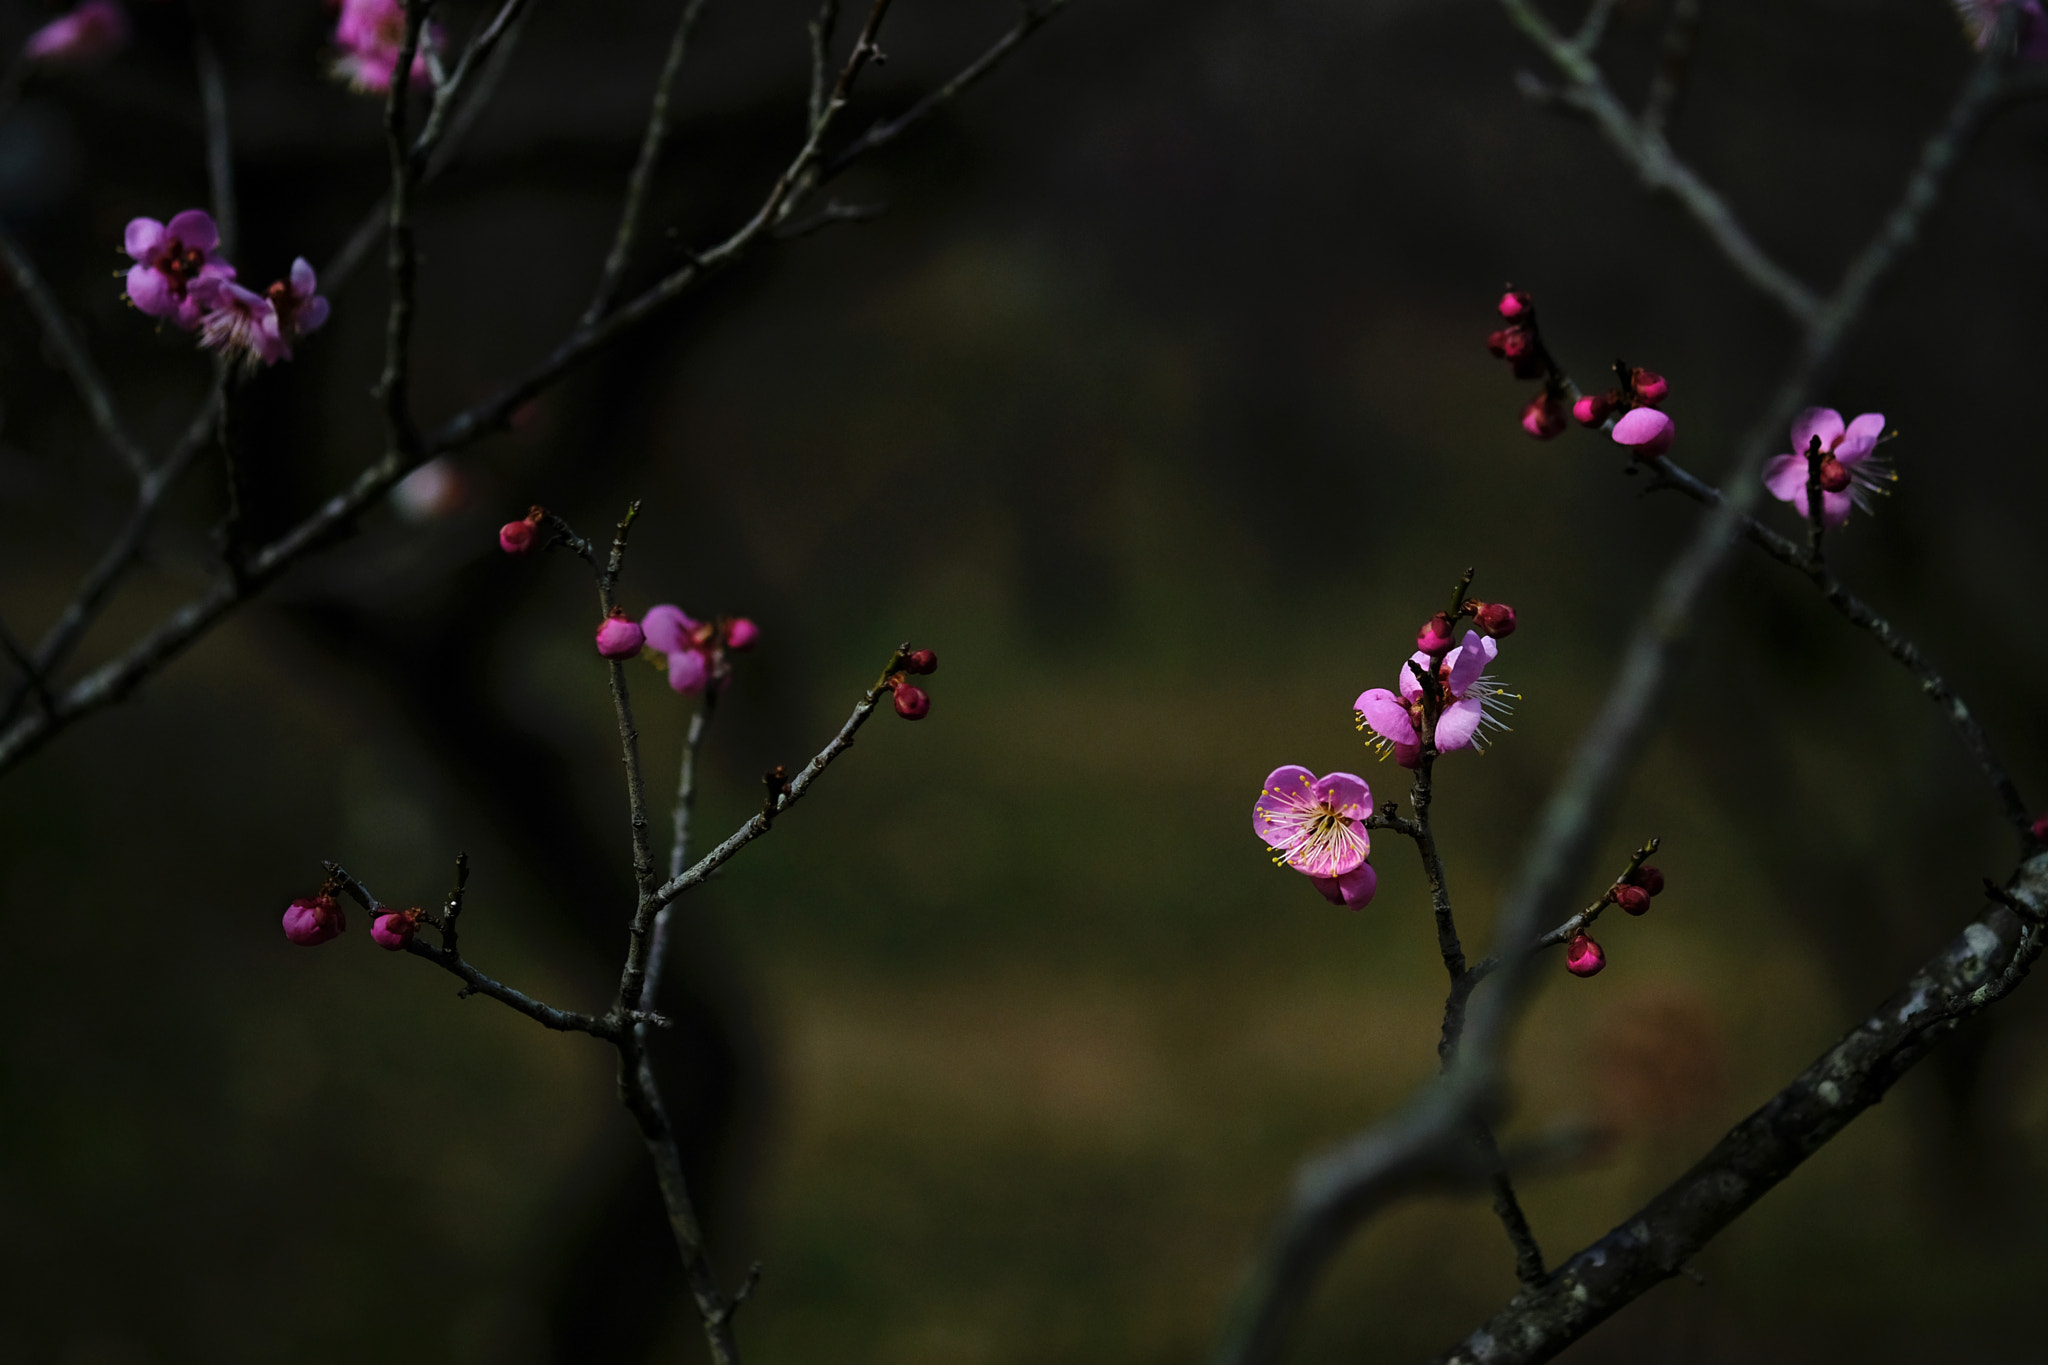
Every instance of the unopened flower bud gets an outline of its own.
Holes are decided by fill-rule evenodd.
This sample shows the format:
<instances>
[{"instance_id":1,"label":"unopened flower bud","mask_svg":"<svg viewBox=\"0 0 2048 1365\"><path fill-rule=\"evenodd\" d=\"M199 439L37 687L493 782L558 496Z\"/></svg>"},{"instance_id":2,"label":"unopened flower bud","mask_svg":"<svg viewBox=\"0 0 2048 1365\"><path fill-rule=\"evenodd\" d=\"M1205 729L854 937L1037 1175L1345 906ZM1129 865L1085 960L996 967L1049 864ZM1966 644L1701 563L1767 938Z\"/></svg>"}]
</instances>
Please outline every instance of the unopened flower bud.
<instances>
[{"instance_id":1,"label":"unopened flower bud","mask_svg":"<svg viewBox=\"0 0 2048 1365\"><path fill-rule=\"evenodd\" d=\"M1558 396L1546 390L1540 393L1525 406L1521 416L1521 425L1529 435L1539 440L1553 439L1565 430L1567 421L1565 406Z\"/></svg>"},{"instance_id":2,"label":"unopened flower bud","mask_svg":"<svg viewBox=\"0 0 2048 1365\"><path fill-rule=\"evenodd\" d=\"M1604 951L1592 937L1580 932L1567 944L1566 969L1576 976L1589 977L1601 971L1605 965Z\"/></svg>"},{"instance_id":3,"label":"unopened flower bud","mask_svg":"<svg viewBox=\"0 0 2048 1365\"><path fill-rule=\"evenodd\" d=\"M1503 295L1497 305L1498 313L1504 318L1511 319L1520 318L1532 310L1532 302L1527 293L1521 291L1511 290Z\"/></svg>"},{"instance_id":4,"label":"unopened flower bud","mask_svg":"<svg viewBox=\"0 0 2048 1365\"><path fill-rule=\"evenodd\" d=\"M604 621L596 631L595 640L598 653L604 658L616 660L634 657L641 652L645 637L641 626L625 616L622 610L614 609L613 614Z\"/></svg>"},{"instance_id":5,"label":"unopened flower bud","mask_svg":"<svg viewBox=\"0 0 2048 1365\"><path fill-rule=\"evenodd\" d=\"M733 618L726 626L726 643L729 648L742 651L751 648L757 641L759 634L758 626L748 618Z\"/></svg>"},{"instance_id":6,"label":"unopened flower bud","mask_svg":"<svg viewBox=\"0 0 2048 1365\"><path fill-rule=\"evenodd\" d=\"M346 929L345 914L331 895L323 893L311 898L295 900L289 904L282 918L284 933L289 941L300 946L316 946L335 938Z\"/></svg>"},{"instance_id":7,"label":"unopened flower bud","mask_svg":"<svg viewBox=\"0 0 2048 1365\"><path fill-rule=\"evenodd\" d=\"M904 665L905 670L914 674L927 675L934 673L939 665L935 651L928 649L919 649L905 656Z\"/></svg>"},{"instance_id":8,"label":"unopened flower bud","mask_svg":"<svg viewBox=\"0 0 2048 1365\"><path fill-rule=\"evenodd\" d=\"M1490 353L1497 358L1507 359L1507 339L1510 329L1500 329L1489 334L1486 340L1486 346Z\"/></svg>"},{"instance_id":9,"label":"unopened flower bud","mask_svg":"<svg viewBox=\"0 0 2048 1365\"><path fill-rule=\"evenodd\" d=\"M531 550L538 541L540 526L545 514L542 508L536 506L521 520L506 523L500 530L499 537L501 548L508 554L524 554Z\"/></svg>"},{"instance_id":10,"label":"unopened flower bud","mask_svg":"<svg viewBox=\"0 0 2048 1365\"><path fill-rule=\"evenodd\" d=\"M417 930L420 917L416 910L380 914L374 919L370 933L373 941L379 946L392 951L402 950L413 938Z\"/></svg>"},{"instance_id":11,"label":"unopened flower bud","mask_svg":"<svg viewBox=\"0 0 2048 1365\"><path fill-rule=\"evenodd\" d=\"M1668 391L1668 383L1662 375L1638 366L1630 372L1629 379L1630 386L1637 399L1652 406L1660 405Z\"/></svg>"},{"instance_id":12,"label":"unopened flower bud","mask_svg":"<svg viewBox=\"0 0 2048 1365\"><path fill-rule=\"evenodd\" d=\"M1588 427L1598 427L1605 422L1614 405L1607 395L1585 394L1574 402L1571 415L1582 425Z\"/></svg>"},{"instance_id":13,"label":"unopened flower bud","mask_svg":"<svg viewBox=\"0 0 2048 1365\"><path fill-rule=\"evenodd\" d=\"M912 684L905 682L895 685L893 705L898 714L908 720L921 720L930 710L930 698L924 690Z\"/></svg>"},{"instance_id":14,"label":"unopened flower bud","mask_svg":"<svg viewBox=\"0 0 2048 1365\"><path fill-rule=\"evenodd\" d=\"M1636 885L1622 884L1613 888L1611 894L1615 904L1631 915L1641 915L1650 908L1650 893L1645 889Z\"/></svg>"},{"instance_id":15,"label":"unopened flower bud","mask_svg":"<svg viewBox=\"0 0 2048 1365\"><path fill-rule=\"evenodd\" d=\"M1654 866L1645 865L1639 867L1629 879L1632 884L1641 888L1649 895L1653 897L1661 893L1665 885L1664 875Z\"/></svg>"},{"instance_id":16,"label":"unopened flower bud","mask_svg":"<svg viewBox=\"0 0 2048 1365\"><path fill-rule=\"evenodd\" d=\"M1445 613L1439 612L1428 620L1420 630L1416 638L1416 650L1432 655L1445 654L1453 645L1451 622Z\"/></svg>"},{"instance_id":17,"label":"unopened flower bud","mask_svg":"<svg viewBox=\"0 0 2048 1365\"><path fill-rule=\"evenodd\" d=\"M1478 605L1475 615L1475 624L1486 634L1495 638L1504 638L1514 633L1517 623L1514 609L1509 604L1495 603L1483 603Z\"/></svg>"},{"instance_id":18,"label":"unopened flower bud","mask_svg":"<svg viewBox=\"0 0 2048 1365\"><path fill-rule=\"evenodd\" d=\"M1675 424L1668 416L1652 408L1634 408L1615 424L1610 434L1616 443L1629 447L1637 458L1651 458L1669 449L1675 438Z\"/></svg>"},{"instance_id":19,"label":"unopened flower bud","mask_svg":"<svg viewBox=\"0 0 2048 1365\"><path fill-rule=\"evenodd\" d=\"M1828 455L1822 460L1819 473L1819 482L1822 489L1828 492L1842 492L1851 485L1851 473L1834 455Z\"/></svg>"}]
</instances>

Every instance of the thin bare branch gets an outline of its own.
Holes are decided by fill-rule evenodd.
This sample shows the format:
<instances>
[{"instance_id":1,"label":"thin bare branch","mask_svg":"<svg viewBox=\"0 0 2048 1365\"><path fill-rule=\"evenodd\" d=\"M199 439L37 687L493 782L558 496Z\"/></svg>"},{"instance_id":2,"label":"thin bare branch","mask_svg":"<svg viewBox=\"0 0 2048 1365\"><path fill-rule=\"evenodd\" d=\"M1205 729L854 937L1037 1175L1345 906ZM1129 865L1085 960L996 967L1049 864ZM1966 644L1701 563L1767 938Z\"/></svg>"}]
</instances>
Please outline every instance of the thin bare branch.
<instances>
[{"instance_id":1,"label":"thin bare branch","mask_svg":"<svg viewBox=\"0 0 2048 1365\"><path fill-rule=\"evenodd\" d=\"M405 29L386 100L385 129L391 181L387 259L390 295L384 364L377 388L384 410L387 441L392 449L410 456L418 447L418 437L410 410L410 349L417 263L411 219L411 193L416 171L407 146L407 103L412 65L434 0L404 0Z\"/></svg>"},{"instance_id":2,"label":"thin bare branch","mask_svg":"<svg viewBox=\"0 0 2048 1365\"><path fill-rule=\"evenodd\" d=\"M1663 38L1658 69L1650 87L1641 121L1644 131L1661 136L1675 113L1686 87L1702 8L1701 0L1672 0Z\"/></svg>"},{"instance_id":3,"label":"thin bare branch","mask_svg":"<svg viewBox=\"0 0 2048 1365\"><path fill-rule=\"evenodd\" d=\"M221 254L232 257L239 246L237 201L234 187L232 145L224 72L211 41L202 33L195 37L194 48L206 134L206 161L213 215L219 233Z\"/></svg>"},{"instance_id":4,"label":"thin bare branch","mask_svg":"<svg viewBox=\"0 0 2048 1365\"><path fill-rule=\"evenodd\" d=\"M807 110L806 127L815 127L823 116L830 70L829 55L839 13L839 0L820 0L819 9L808 25L810 42L811 72Z\"/></svg>"}]
</instances>

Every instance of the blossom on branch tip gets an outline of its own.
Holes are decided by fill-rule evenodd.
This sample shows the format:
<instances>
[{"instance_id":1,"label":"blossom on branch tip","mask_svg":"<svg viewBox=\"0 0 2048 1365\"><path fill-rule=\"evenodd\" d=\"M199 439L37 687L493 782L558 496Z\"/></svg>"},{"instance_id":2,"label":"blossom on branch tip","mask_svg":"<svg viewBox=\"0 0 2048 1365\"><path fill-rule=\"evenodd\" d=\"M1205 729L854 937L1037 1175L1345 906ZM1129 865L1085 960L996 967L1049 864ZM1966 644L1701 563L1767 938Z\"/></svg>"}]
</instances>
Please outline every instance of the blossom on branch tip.
<instances>
[{"instance_id":1,"label":"blossom on branch tip","mask_svg":"<svg viewBox=\"0 0 2048 1365\"><path fill-rule=\"evenodd\" d=\"M300 946L317 946L336 937L346 929L345 913L331 895L324 892L314 897L295 900L288 905L282 919L284 934L289 941Z\"/></svg>"},{"instance_id":2,"label":"blossom on branch tip","mask_svg":"<svg viewBox=\"0 0 2048 1365\"><path fill-rule=\"evenodd\" d=\"M1614 903L1630 915L1641 915L1650 908L1651 896L1647 889L1633 884L1621 884L1612 888L1611 897Z\"/></svg>"},{"instance_id":3,"label":"blossom on branch tip","mask_svg":"<svg viewBox=\"0 0 2048 1365\"><path fill-rule=\"evenodd\" d=\"M642 627L626 616L622 609L615 609L598 628L595 634L596 651L605 659L614 660L630 658L640 654L645 639Z\"/></svg>"},{"instance_id":4,"label":"blossom on branch tip","mask_svg":"<svg viewBox=\"0 0 2048 1365\"><path fill-rule=\"evenodd\" d=\"M420 913L417 909L379 914L373 921L370 933L373 940L377 945L391 951L402 950L416 934L420 919Z\"/></svg>"},{"instance_id":5,"label":"blossom on branch tip","mask_svg":"<svg viewBox=\"0 0 2048 1365\"><path fill-rule=\"evenodd\" d=\"M246 370L253 370L258 364L270 365L290 354L283 337L277 311L270 299L244 288L230 280L210 280L195 286L191 293L203 306L199 345L217 351Z\"/></svg>"},{"instance_id":6,"label":"blossom on branch tip","mask_svg":"<svg viewBox=\"0 0 2048 1365\"><path fill-rule=\"evenodd\" d=\"M935 651L928 649L921 649L910 652L904 659L904 668L906 672L922 675L928 675L936 672L938 661Z\"/></svg>"},{"instance_id":7,"label":"blossom on branch tip","mask_svg":"<svg viewBox=\"0 0 2048 1365\"><path fill-rule=\"evenodd\" d=\"M1489 741L1487 729L1508 729L1502 717L1513 712L1509 701L1518 697L1505 691L1483 672L1499 652L1497 640L1469 630L1460 645L1439 662L1418 651L1401 670L1397 692L1374 688L1360 694L1353 705L1363 727L1370 730L1368 741L1383 758L1391 754L1401 766L1413 768L1420 762L1422 732L1426 719L1422 687L1415 670L1435 674L1441 688L1442 709L1437 719L1434 741L1438 754L1468 747L1483 752Z\"/></svg>"},{"instance_id":8,"label":"blossom on branch tip","mask_svg":"<svg viewBox=\"0 0 2048 1365\"><path fill-rule=\"evenodd\" d=\"M1513 319L1518 318L1532 311L1533 305L1529 295L1524 292L1510 289L1502 296L1497 305L1497 310L1502 318Z\"/></svg>"},{"instance_id":9,"label":"blossom on branch tip","mask_svg":"<svg viewBox=\"0 0 2048 1365\"><path fill-rule=\"evenodd\" d=\"M1567 970L1576 976L1589 977L1601 971L1606 964L1603 948L1590 936L1582 932L1573 937L1567 946L1566 963Z\"/></svg>"},{"instance_id":10,"label":"blossom on branch tip","mask_svg":"<svg viewBox=\"0 0 2048 1365\"><path fill-rule=\"evenodd\" d=\"M545 513L541 507L535 505L524 519L505 523L499 530L499 544L504 553L516 555L528 553L537 543Z\"/></svg>"},{"instance_id":11,"label":"blossom on branch tip","mask_svg":"<svg viewBox=\"0 0 2048 1365\"><path fill-rule=\"evenodd\" d=\"M1274 860L1308 876L1322 895L1336 903L1361 907L1371 899L1377 881L1369 866L1370 836L1365 822L1373 807L1369 784L1354 774L1338 772L1319 778L1306 768L1286 764L1269 774L1253 810L1254 833L1273 851Z\"/></svg>"},{"instance_id":12,"label":"blossom on branch tip","mask_svg":"<svg viewBox=\"0 0 2048 1365\"><path fill-rule=\"evenodd\" d=\"M691 694L704 692L711 677L710 631L673 604L661 604L649 609L641 621L647 646L666 656L669 685L678 693Z\"/></svg>"},{"instance_id":13,"label":"blossom on branch tip","mask_svg":"<svg viewBox=\"0 0 2048 1365\"><path fill-rule=\"evenodd\" d=\"M1447 613L1439 612L1428 620L1418 632L1416 639L1416 650L1432 655L1441 655L1449 651L1453 645L1452 624Z\"/></svg>"},{"instance_id":14,"label":"blossom on branch tip","mask_svg":"<svg viewBox=\"0 0 2048 1365\"><path fill-rule=\"evenodd\" d=\"M1764 466L1763 481L1773 496L1795 508L1802 517L1810 516L1808 496L1809 456L1817 440L1821 458L1822 524L1831 528L1845 524L1852 508L1872 511L1874 496L1890 492L1887 486L1897 478L1887 462L1874 454L1885 425L1882 413L1863 413L1845 425L1839 411L1823 408L1808 408L1790 426L1794 452L1774 457Z\"/></svg>"},{"instance_id":15,"label":"blossom on branch tip","mask_svg":"<svg viewBox=\"0 0 2048 1365\"><path fill-rule=\"evenodd\" d=\"M1645 865L1639 867L1626 880L1629 884L1640 888L1653 897L1661 893L1665 886L1665 879L1660 870L1653 866Z\"/></svg>"},{"instance_id":16,"label":"blossom on branch tip","mask_svg":"<svg viewBox=\"0 0 2048 1365\"><path fill-rule=\"evenodd\" d=\"M1611 435L1614 442L1630 447L1637 458L1649 458L1661 454L1671 446L1675 437L1675 425L1669 416L1652 407L1638 407L1623 415L1614 425Z\"/></svg>"},{"instance_id":17,"label":"blossom on branch tip","mask_svg":"<svg viewBox=\"0 0 2048 1365\"><path fill-rule=\"evenodd\" d=\"M211 216L201 209L189 209L174 216L167 224L143 216L131 220L124 230L124 250L136 263L126 274L126 297L144 315L170 320L188 332L200 325L201 315L217 283L235 278L235 268L219 257L219 231Z\"/></svg>"},{"instance_id":18,"label":"blossom on branch tip","mask_svg":"<svg viewBox=\"0 0 2048 1365\"><path fill-rule=\"evenodd\" d=\"M129 41L130 31L125 14L112 0L87 0L73 10L35 30L26 40L21 53L22 59L53 64L83 64L119 51Z\"/></svg>"},{"instance_id":19,"label":"blossom on branch tip","mask_svg":"<svg viewBox=\"0 0 2048 1365\"><path fill-rule=\"evenodd\" d=\"M759 628L751 619L742 617L731 620L726 627L726 643L729 648L743 651L751 648L757 641L759 634ZM930 672L933 668L927 668L915 671ZM931 651L920 651L921 654L930 655Z\"/></svg>"},{"instance_id":20,"label":"blossom on branch tip","mask_svg":"<svg viewBox=\"0 0 2048 1365\"><path fill-rule=\"evenodd\" d=\"M333 37L340 50L332 70L358 92L382 94L390 89L404 42L405 10L401 0L343 0ZM422 30L418 49L410 69L409 81L417 85L430 77L429 51L438 51L441 43L440 27L430 22Z\"/></svg>"}]
</instances>

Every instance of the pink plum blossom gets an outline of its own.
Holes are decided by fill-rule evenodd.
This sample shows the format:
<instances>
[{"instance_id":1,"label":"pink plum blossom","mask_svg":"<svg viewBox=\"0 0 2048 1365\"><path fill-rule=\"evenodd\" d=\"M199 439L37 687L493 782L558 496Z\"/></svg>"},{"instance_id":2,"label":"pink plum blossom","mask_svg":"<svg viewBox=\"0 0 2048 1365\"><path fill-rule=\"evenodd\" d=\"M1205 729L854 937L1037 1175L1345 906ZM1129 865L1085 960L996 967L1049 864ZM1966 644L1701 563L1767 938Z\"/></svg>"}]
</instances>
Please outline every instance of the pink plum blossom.
<instances>
[{"instance_id":1,"label":"pink plum blossom","mask_svg":"<svg viewBox=\"0 0 2048 1365\"><path fill-rule=\"evenodd\" d=\"M400 0L343 0L333 37L340 50L332 70L358 92L383 94L390 88L404 40L405 14ZM440 48L441 36L437 26L429 23L422 33L418 50L410 70L410 82L419 83L429 78L428 51Z\"/></svg>"},{"instance_id":2,"label":"pink plum blossom","mask_svg":"<svg viewBox=\"0 0 2048 1365\"><path fill-rule=\"evenodd\" d=\"M1411 655L1410 663L1426 673L1433 669L1444 687L1444 704L1433 736L1438 754L1471 747L1482 752L1488 743L1485 728L1507 729L1501 717L1512 712L1508 694L1483 672L1499 653L1498 640L1469 630L1460 645L1438 662L1422 651ZM1397 682L1398 692L1374 688L1360 694L1353 705L1372 744L1385 758L1390 752L1401 766L1414 768L1419 763L1424 713L1422 686L1413 668L1404 666Z\"/></svg>"},{"instance_id":3,"label":"pink plum blossom","mask_svg":"<svg viewBox=\"0 0 2048 1365\"><path fill-rule=\"evenodd\" d=\"M130 35L129 25L122 9L110 0L86 0L73 10L35 30L26 41L21 54L23 59L54 64L83 64L111 54L126 45Z\"/></svg>"},{"instance_id":4,"label":"pink plum blossom","mask_svg":"<svg viewBox=\"0 0 2048 1365\"><path fill-rule=\"evenodd\" d=\"M1254 833L1273 850L1274 860L1308 876L1320 893L1335 903L1361 907L1370 901L1376 886L1376 874L1369 865L1370 837L1365 822L1373 807L1369 784L1354 774L1338 772L1320 778L1299 765L1285 765L1270 773L1254 808Z\"/></svg>"},{"instance_id":5,"label":"pink plum blossom","mask_svg":"<svg viewBox=\"0 0 2048 1365\"><path fill-rule=\"evenodd\" d=\"M1824 458L1821 471L1823 524L1832 528L1845 523L1853 506L1870 512L1874 495L1889 492L1887 485L1897 478L1886 461L1873 456L1885 426L1882 413L1864 413L1845 425L1838 411L1815 407L1801 412L1791 425L1793 453L1773 457L1766 465L1762 479L1772 495L1794 507L1804 517L1810 515L1807 491L1809 472L1807 452L1817 437Z\"/></svg>"},{"instance_id":6,"label":"pink plum blossom","mask_svg":"<svg viewBox=\"0 0 2048 1365\"><path fill-rule=\"evenodd\" d=\"M2021 59L2031 61L2048 59L2048 11L2040 0L1955 0L1955 4L1973 43L1981 52L1990 44L2001 9L2015 8L2018 14L2017 39L2018 54Z\"/></svg>"},{"instance_id":7,"label":"pink plum blossom","mask_svg":"<svg viewBox=\"0 0 2048 1365\"><path fill-rule=\"evenodd\" d=\"M1645 406L1631 410L1616 421L1610 434L1616 443L1631 447L1635 457L1646 459L1661 454L1671 446L1675 437L1675 425L1670 417L1657 409Z\"/></svg>"},{"instance_id":8,"label":"pink plum blossom","mask_svg":"<svg viewBox=\"0 0 2048 1365\"><path fill-rule=\"evenodd\" d=\"M234 279L235 268L219 257L219 232L212 218L204 210L190 209L177 214L167 224L142 216L129 221L124 232L124 251L137 263L126 273L126 295L138 310L149 316L171 320L188 332L199 325L203 309L216 283Z\"/></svg>"},{"instance_id":9,"label":"pink plum blossom","mask_svg":"<svg viewBox=\"0 0 2048 1365\"><path fill-rule=\"evenodd\" d=\"M277 315L280 334L285 344L281 358L291 359L290 343L318 330L329 317L329 302L317 293L317 282L313 267L302 256L294 259L286 280L274 282L265 293Z\"/></svg>"},{"instance_id":10,"label":"pink plum blossom","mask_svg":"<svg viewBox=\"0 0 2048 1365\"><path fill-rule=\"evenodd\" d=\"M335 938L346 929L345 914L332 896L324 892L314 897L295 900L287 907L282 919L284 933L289 941L300 946L316 946Z\"/></svg>"},{"instance_id":11,"label":"pink plum blossom","mask_svg":"<svg viewBox=\"0 0 2048 1365\"><path fill-rule=\"evenodd\" d=\"M268 297L254 293L229 280L213 280L204 288L194 287L193 296L200 299L205 310L201 324L200 346L217 351L251 371L259 364L268 366L289 355L275 307Z\"/></svg>"},{"instance_id":12,"label":"pink plum blossom","mask_svg":"<svg viewBox=\"0 0 2048 1365\"><path fill-rule=\"evenodd\" d=\"M666 656L669 684L677 693L692 694L704 692L711 675L711 659L707 649L709 638L702 625L673 604L661 604L649 609L642 621L647 645Z\"/></svg>"}]
</instances>

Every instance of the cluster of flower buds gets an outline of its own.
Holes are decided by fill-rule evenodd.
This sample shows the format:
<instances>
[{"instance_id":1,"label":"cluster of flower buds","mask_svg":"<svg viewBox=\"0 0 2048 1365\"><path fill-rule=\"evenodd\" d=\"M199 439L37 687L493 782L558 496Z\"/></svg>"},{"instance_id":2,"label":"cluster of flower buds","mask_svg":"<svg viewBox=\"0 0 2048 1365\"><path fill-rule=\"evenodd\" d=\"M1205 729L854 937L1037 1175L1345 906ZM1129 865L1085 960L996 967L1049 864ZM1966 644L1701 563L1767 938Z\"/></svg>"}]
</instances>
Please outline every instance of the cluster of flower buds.
<instances>
[{"instance_id":1,"label":"cluster of flower buds","mask_svg":"<svg viewBox=\"0 0 2048 1365\"><path fill-rule=\"evenodd\" d=\"M1640 864L1608 889L1600 904L1614 904L1632 916L1641 916L1650 908L1651 900L1665 888L1664 875L1654 866ZM1604 949L1583 929L1568 942L1566 957L1566 969L1576 976L1587 977L1597 974L1606 964Z\"/></svg>"},{"instance_id":2,"label":"cluster of flower buds","mask_svg":"<svg viewBox=\"0 0 2048 1365\"><path fill-rule=\"evenodd\" d=\"M112 54L126 45L131 34L125 12L112 0L86 0L74 9L36 29L25 42L21 54L22 60L53 65L85 65Z\"/></svg>"},{"instance_id":3,"label":"cluster of flower buds","mask_svg":"<svg viewBox=\"0 0 2048 1365\"><path fill-rule=\"evenodd\" d=\"M403 47L406 18L401 0L342 0L333 38L338 50L332 70L355 91L382 95L389 90ZM428 22L421 34L418 49L409 70L409 83L417 86L430 79L429 52L439 50L443 38L438 25Z\"/></svg>"},{"instance_id":4,"label":"cluster of flower buds","mask_svg":"<svg viewBox=\"0 0 2048 1365\"><path fill-rule=\"evenodd\" d=\"M1525 406L1520 419L1524 430L1535 439L1548 440L1560 435L1567 427L1567 391L1564 377L1543 344L1533 303L1527 293L1510 288L1498 301L1497 311L1507 325L1489 334L1486 347L1495 357L1508 361L1516 379L1543 378L1544 386Z\"/></svg>"},{"instance_id":5,"label":"cluster of flower buds","mask_svg":"<svg viewBox=\"0 0 2048 1365\"><path fill-rule=\"evenodd\" d=\"M1587 394L1577 399L1572 408L1573 417L1588 428L1612 427L1612 436L1616 443L1630 447L1633 453L1644 458L1660 454L1670 446L1676 432L1671 419L1660 410L1668 392L1668 381L1657 372L1616 361L1613 368L1618 383L1604 394Z\"/></svg>"},{"instance_id":6,"label":"cluster of flower buds","mask_svg":"<svg viewBox=\"0 0 2048 1365\"><path fill-rule=\"evenodd\" d=\"M167 224L144 216L131 220L125 228L123 249L135 264L126 272L126 297L142 314L170 321L181 330L198 333L201 347L215 350L249 370L292 358L291 344L325 324L330 305L318 292L314 268L303 258L294 259L287 279L275 282L259 295L236 282L237 269L220 256L220 233L209 213L191 208L172 217Z\"/></svg>"},{"instance_id":7,"label":"cluster of flower buds","mask_svg":"<svg viewBox=\"0 0 2048 1365\"><path fill-rule=\"evenodd\" d=\"M1482 634L1500 640L1513 634L1517 624L1515 612L1511 605L1466 598L1459 605L1458 618L1471 620ZM1424 622L1416 637L1416 651L1436 657L1447 653L1453 646L1454 619L1450 613L1440 611Z\"/></svg>"},{"instance_id":8,"label":"cluster of flower buds","mask_svg":"<svg viewBox=\"0 0 2048 1365\"><path fill-rule=\"evenodd\" d=\"M936 672L938 662L935 650L919 649L912 651L900 651L894 665L880 685L893 691L893 704L897 714L908 720L920 720L930 712L930 697L925 689L909 681L909 675L929 675Z\"/></svg>"}]
</instances>

